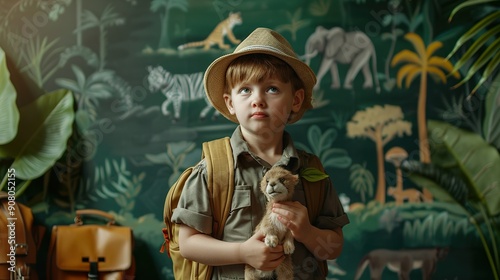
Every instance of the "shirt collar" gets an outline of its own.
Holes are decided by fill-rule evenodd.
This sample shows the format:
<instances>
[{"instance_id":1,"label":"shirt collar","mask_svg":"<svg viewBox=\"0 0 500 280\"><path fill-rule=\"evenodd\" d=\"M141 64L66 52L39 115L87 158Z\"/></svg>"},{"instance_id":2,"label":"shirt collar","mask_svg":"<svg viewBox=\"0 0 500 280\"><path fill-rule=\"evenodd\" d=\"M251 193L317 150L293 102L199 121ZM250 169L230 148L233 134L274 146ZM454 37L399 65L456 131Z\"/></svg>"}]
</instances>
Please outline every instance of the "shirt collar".
<instances>
[{"instance_id":1,"label":"shirt collar","mask_svg":"<svg viewBox=\"0 0 500 280\"><path fill-rule=\"evenodd\" d=\"M288 170L289 170L295 173L298 171L300 165L298 153L294 146L293 141L289 133L285 131L283 137L284 150L283 151L282 158L275 164L277 165L286 166ZM236 168L237 161L240 156L244 155L251 154L247 144L243 138L241 132L240 126L238 126L233 133L230 140L232 148L234 163Z\"/></svg>"}]
</instances>

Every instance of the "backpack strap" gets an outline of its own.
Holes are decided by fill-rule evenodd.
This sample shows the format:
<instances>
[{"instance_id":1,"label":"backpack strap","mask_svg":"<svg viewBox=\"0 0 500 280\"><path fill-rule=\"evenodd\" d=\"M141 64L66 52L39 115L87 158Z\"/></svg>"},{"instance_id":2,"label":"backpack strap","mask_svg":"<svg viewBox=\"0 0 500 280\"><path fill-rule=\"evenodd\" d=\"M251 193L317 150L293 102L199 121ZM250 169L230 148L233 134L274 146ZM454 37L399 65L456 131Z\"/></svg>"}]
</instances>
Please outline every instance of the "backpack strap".
<instances>
[{"instance_id":1,"label":"backpack strap","mask_svg":"<svg viewBox=\"0 0 500 280\"><path fill-rule=\"evenodd\" d=\"M321 199L325 197L325 185L323 180L315 182L311 182L304 179L302 179L302 182L305 194L306 201L306 205L308 209L309 219L311 223L314 222L320 211L323 205L323 201ZM324 173L325 171L323 166L319 158L314 155L310 155L307 163L307 167L312 167L317 169Z\"/></svg>"},{"instance_id":2,"label":"backpack strap","mask_svg":"<svg viewBox=\"0 0 500 280\"><path fill-rule=\"evenodd\" d=\"M218 139L203 143L202 157L205 158L207 166L207 184L210 195L211 208L213 212L213 221L212 236L218 239L222 238L224 227L230 211L234 189L234 166L232 150L229 137ZM207 266L206 280L211 279L213 268L212 266Z\"/></svg>"},{"instance_id":3,"label":"backpack strap","mask_svg":"<svg viewBox=\"0 0 500 280\"><path fill-rule=\"evenodd\" d=\"M222 235L226 220L230 211L234 189L234 167L232 150L228 136L223 138L203 143L203 156L205 159L207 164L208 184L209 191L211 194L211 203L213 214L213 236L219 239L222 238Z\"/></svg>"},{"instance_id":4,"label":"backpack strap","mask_svg":"<svg viewBox=\"0 0 500 280\"><path fill-rule=\"evenodd\" d=\"M326 192L326 185L324 180L313 182L308 181L302 178L301 180L305 194L307 208L310 222L313 223L319 215L321 209L322 209ZM315 168L319 170L324 173L326 173L320 159L314 155L308 154L302 151L298 152L302 154L301 159L305 159L306 161L303 167L310 167ZM318 265L322 272L325 277L328 275L328 265L326 261L318 261Z\"/></svg>"}]
</instances>

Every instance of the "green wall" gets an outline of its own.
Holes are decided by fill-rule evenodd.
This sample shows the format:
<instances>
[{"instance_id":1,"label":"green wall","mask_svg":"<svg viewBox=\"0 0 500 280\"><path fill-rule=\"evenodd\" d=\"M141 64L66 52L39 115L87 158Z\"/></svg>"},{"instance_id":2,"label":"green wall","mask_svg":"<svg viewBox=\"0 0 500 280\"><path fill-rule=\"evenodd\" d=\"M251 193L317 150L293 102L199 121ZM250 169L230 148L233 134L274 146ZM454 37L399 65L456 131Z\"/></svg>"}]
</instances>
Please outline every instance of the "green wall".
<instances>
[{"instance_id":1,"label":"green wall","mask_svg":"<svg viewBox=\"0 0 500 280\"><path fill-rule=\"evenodd\" d=\"M341 46L336 61L347 57L346 53L369 49L371 40L375 59L367 62L373 86L366 84L362 71L353 75L352 88L344 85L351 63L338 65L340 86L333 89L331 71L326 73L314 94L315 108L306 113L303 119L288 128L299 146L320 156L342 199L352 223L344 228L345 244L343 254L330 267L330 279L352 279L363 255L376 248L403 249L450 247L448 257L438 262L433 279L493 279L491 267L476 228L469 221L465 210L452 198L435 192L424 200L422 194L428 189L438 189L439 183L398 173L398 166L385 159L387 152L395 147L405 151L408 159L446 166L447 150L439 132L446 128L446 133L465 140L464 133L488 146L493 163L485 167L491 192L482 186L481 175L470 177L465 172L466 183L486 191L489 215L494 218L492 228L498 232L498 212L499 180L491 171L499 172L500 126L498 68L494 68L485 82L474 95L468 95L481 79L482 69L461 86L451 88L464 78L470 66L499 36L496 32L455 75L450 75L452 68L481 33L477 34L445 62L458 39L470 29L474 23L499 10L497 2L474 5L461 10L448 22L448 18L458 1L434 1L316 0L312 1L174 0L107 0L66 0L32 1L0 1L0 46L5 51L12 81L17 91L17 104L22 105L41 95L63 88L71 90L74 96L76 113L74 129L66 152L51 169L34 181L18 199L31 206L39 223L48 226L71 223L75 209L96 208L115 214L119 223L132 227L135 235L138 279L172 279L171 263L167 255L158 252L163 240L161 229L164 198L170 185L185 168L196 163L199 158L202 141L230 135L236 125L210 111L201 119L200 114L207 104L196 80L214 59L233 50L234 44L226 51L214 46L207 50L195 48L178 51L177 45L203 40L231 12L241 12L242 23L232 29L236 38L243 39L254 29L261 26L277 30L289 40L299 55L306 54L306 42L318 27L343 29L343 34L329 43L335 43L351 31L370 40L355 39L350 45ZM161 67L186 84L174 90L150 75L150 67ZM421 60L414 61L409 53L419 54L419 39L427 50L433 49L436 65L430 71ZM419 201L398 203L386 190L399 184L399 188L415 194ZM327 55L320 53L309 62L316 74ZM487 228L484 224L479 227L485 234L493 259L495 254ZM396 273L386 270L382 279L397 279ZM478 208L474 193L469 196L474 214ZM436 124L423 127L430 120L449 123L447 127ZM430 157L426 159L423 143L430 143ZM411 279L421 279L420 269L411 273ZM167 96L173 100L180 99L176 106L166 103ZM417 102L424 94L428 98L422 106ZM455 158L452 171L461 169ZM428 141L419 137L428 130ZM491 57L498 59L499 53L494 49ZM465 147L472 147L474 142L466 142ZM155 83L161 83L157 89L150 86ZM366 270L362 279L370 279Z\"/></svg>"}]
</instances>

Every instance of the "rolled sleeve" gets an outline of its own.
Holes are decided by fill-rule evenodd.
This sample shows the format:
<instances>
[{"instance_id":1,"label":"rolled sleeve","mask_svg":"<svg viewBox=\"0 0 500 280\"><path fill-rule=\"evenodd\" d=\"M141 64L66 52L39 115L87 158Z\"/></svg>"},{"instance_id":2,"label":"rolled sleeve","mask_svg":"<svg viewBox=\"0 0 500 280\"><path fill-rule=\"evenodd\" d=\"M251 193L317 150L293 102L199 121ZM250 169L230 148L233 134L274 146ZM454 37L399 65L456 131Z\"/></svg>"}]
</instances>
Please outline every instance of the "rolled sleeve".
<instances>
[{"instance_id":1,"label":"rolled sleeve","mask_svg":"<svg viewBox=\"0 0 500 280\"><path fill-rule=\"evenodd\" d=\"M204 161L202 161L193 168L192 172L186 181L178 204L174 210L171 220L174 223L181 223L193 228L203 233L208 234L212 234L212 212L210 204L210 198L207 186L206 173L206 165Z\"/></svg>"},{"instance_id":2,"label":"rolled sleeve","mask_svg":"<svg viewBox=\"0 0 500 280\"><path fill-rule=\"evenodd\" d=\"M336 191L330 179L326 181L327 186L326 188L327 190L323 204L323 208L320 215L317 218L315 222L315 226L319 228L328 229L333 229L347 225L350 222L348 217L343 208Z\"/></svg>"},{"instance_id":3,"label":"rolled sleeve","mask_svg":"<svg viewBox=\"0 0 500 280\"><path fill-rule=\"evenodd\" d=\"M211 234L212 230L212 217L206 215L191 211L187 209L177 207L179 208L174 209L172 218L172 222L177 223L181 223L195 229L200 232L207 234Z\"/></svg>"}]
</instances>

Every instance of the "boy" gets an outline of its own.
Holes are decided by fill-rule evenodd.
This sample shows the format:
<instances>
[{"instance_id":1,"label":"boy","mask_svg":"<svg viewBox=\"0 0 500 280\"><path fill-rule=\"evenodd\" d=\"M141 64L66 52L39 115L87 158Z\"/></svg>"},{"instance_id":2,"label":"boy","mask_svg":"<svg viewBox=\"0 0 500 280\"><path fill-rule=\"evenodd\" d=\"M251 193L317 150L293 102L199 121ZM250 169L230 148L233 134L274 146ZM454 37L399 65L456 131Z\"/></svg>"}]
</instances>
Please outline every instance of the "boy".
<instances>
[{"instance_id":1,"label":"boy","mask_svg":"<svg viewBox=\"0 0 500 280\"><path fill-rule=\"evenodd\" d=\"M248 264L260 270L274 270L284 258L282 245L270 249L264 243L262 234L253 232L265 211L266 197L260 192L259 183L264 173L276 164L297 173L307 159L308 154L297 152L290 136L285 130L285 125L298 121L307 109L311 108L312 89L316 81L314 73L307 65L298 59L291 46L281 35L267 28L257 28L230 54L218 58L208 67L204 78L207 95L213 106L224 116L239 125L230 139L235 165L235 187L230 213L225 226L222 241L209 236L212 230L212 213L206 186L207 170L203 160L196 166L185 184L178 206L174 211L172 221L181 224L179 235L179 245L181 253L187 259L214 266L212 279L244 279L244 266ZM329 180L326 180L326 196L316 200L324 205L315 221L309 221L302 184L295 188L294 202L275 203L273 211L279 215L279 219L293 234L296 248L293 254L294 271L296 279L326 279L317 260L336 259L342 250L343 238L342 229L349 221Z\"/></svg>"}]
</instances>

